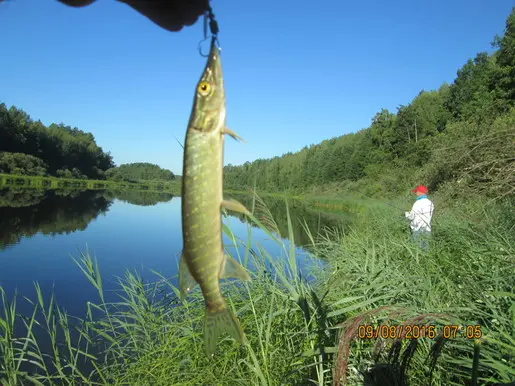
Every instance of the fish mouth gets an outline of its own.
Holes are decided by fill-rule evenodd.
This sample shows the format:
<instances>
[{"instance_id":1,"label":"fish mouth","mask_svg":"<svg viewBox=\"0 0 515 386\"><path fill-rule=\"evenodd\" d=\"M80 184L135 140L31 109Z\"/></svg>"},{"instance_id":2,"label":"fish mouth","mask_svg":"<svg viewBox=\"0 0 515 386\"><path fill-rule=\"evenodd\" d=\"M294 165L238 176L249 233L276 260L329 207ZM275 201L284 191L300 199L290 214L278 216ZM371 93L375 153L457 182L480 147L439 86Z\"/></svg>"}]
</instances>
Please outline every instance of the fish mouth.
<instances>
[{"instance_id":1,"label":"fish mouth","mask_svg":"<svg viewBox=\"0 0 515 386\"><path fill-rule=\"evenodd\" d=\"M208 57L208 64L212 63L217 60L219 61L220 55L220 51L221 51L217 44L217 40L216 38L212 38L210 46L210 51Z\"/></svg>"},{"instance_id":2,"label":"fish mouth","mask_svg":"<svg viewBox=\"0 0 515 386\"><path fill-rule=\"evenodd\" d=\"M211 42L210 50L208 58L204 72L203 76L209 75L218 82L222 79L222 71L220 54L220 50L216 43L216 39L214 37Z\"/></svg>"}]
</instances>

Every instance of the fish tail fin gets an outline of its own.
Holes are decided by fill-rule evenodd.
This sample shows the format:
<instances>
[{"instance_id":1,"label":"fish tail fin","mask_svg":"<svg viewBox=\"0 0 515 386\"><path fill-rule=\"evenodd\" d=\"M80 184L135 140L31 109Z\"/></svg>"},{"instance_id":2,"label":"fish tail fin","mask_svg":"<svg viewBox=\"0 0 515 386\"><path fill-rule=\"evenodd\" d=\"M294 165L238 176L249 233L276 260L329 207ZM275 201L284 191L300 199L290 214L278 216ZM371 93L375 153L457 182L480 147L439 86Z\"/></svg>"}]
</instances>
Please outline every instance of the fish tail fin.
<instances>
[{"instance_id":1,"label":"fish tail fin","mask_svg":"<svg viewBox=\"0 0 515 386\"><path fill-rule=\"evenodd\" d=\"M245 335L238 319L232 312L230 308L226 305L222 310L210 310L208 307L206 310L204 332L204 341L206 354L210 356L214 354L216 348L217 338L223 333L227 333L240 343L245 343L246 339Z\"/></svg>"}]
</instances>

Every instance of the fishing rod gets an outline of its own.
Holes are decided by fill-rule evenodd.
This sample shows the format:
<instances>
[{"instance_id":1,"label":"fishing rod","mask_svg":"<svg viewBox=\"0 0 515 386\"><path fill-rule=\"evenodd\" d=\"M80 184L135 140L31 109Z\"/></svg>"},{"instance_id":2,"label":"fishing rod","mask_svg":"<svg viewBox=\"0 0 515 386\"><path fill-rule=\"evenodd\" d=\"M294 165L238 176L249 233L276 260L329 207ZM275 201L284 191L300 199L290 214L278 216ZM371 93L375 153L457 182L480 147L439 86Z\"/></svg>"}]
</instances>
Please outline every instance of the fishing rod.
<instances>
[{"instance_id":1,"label":"fishing rod","mask_svg":"<svg viewBox=\"0 0 515 386\"><path fill-rule=\"evenodd\" d=\"M405 209L402 209L386 201L380 200L372 197L363 193L359 190L356 190L358 193L369 199L378 201L391 207L402 212L405 212Z\"/></svg>"},{"instance_id":2,"label":"fishing rod","mask_svg":"<svg viewBox=\"0 0 515 386\"><path fill-rule=\"evenodd\" d=\"M379 200L370 196L365 194L359 190L356 190L358 193L367 198L372 200L376 200L381 203L385 204L399 211L406 213L407 212L403 209L399 208L396 206L386 201ZM428 222L423 219L421 220L427 225L429 225Z\"/></svg>"}]
</instances>

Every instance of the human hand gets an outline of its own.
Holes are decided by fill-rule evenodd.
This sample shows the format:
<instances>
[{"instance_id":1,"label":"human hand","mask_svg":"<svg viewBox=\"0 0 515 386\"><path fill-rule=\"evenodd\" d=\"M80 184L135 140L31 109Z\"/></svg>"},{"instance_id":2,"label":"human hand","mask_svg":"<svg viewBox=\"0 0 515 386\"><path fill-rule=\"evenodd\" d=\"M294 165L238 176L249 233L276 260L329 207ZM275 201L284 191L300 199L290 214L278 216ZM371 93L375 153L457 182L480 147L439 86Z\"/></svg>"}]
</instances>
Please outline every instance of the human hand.
<instances>
[{"instance_id":1,"label":"human hand","mask_svg":"<svg viewBox=\"0 0 515 386\"><path fill-rule=\"evenodd\" d=\"M194 24L202 14L209 9L209 0L116 0L128 5L161 27L169 31L174 32L180 31L185 26L190 26ZM88 6L96 0L57 0L69 6L78 7Z\"/></svg>"}]
</instances>

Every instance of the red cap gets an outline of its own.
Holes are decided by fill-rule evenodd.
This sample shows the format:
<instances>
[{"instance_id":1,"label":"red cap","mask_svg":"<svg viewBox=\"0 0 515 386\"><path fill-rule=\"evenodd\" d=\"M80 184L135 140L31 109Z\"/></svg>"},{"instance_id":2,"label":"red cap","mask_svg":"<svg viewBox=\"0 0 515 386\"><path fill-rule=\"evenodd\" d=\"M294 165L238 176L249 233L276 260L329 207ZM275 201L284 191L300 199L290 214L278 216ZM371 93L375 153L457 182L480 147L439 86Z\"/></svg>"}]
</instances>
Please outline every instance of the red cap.
<instances>
[{"instance_id":1,"label":"red cap","mask_svg":"<svg viewBox=\"0 0 515 386\"><path fill-rule=\"evenodd\" d=\"M420 192L426 194L428 193L428 188L426 186L422 185L418 185L415 189L411 190L411 192L416 193L416 192Z\"/></svg>"}]
</instances>

